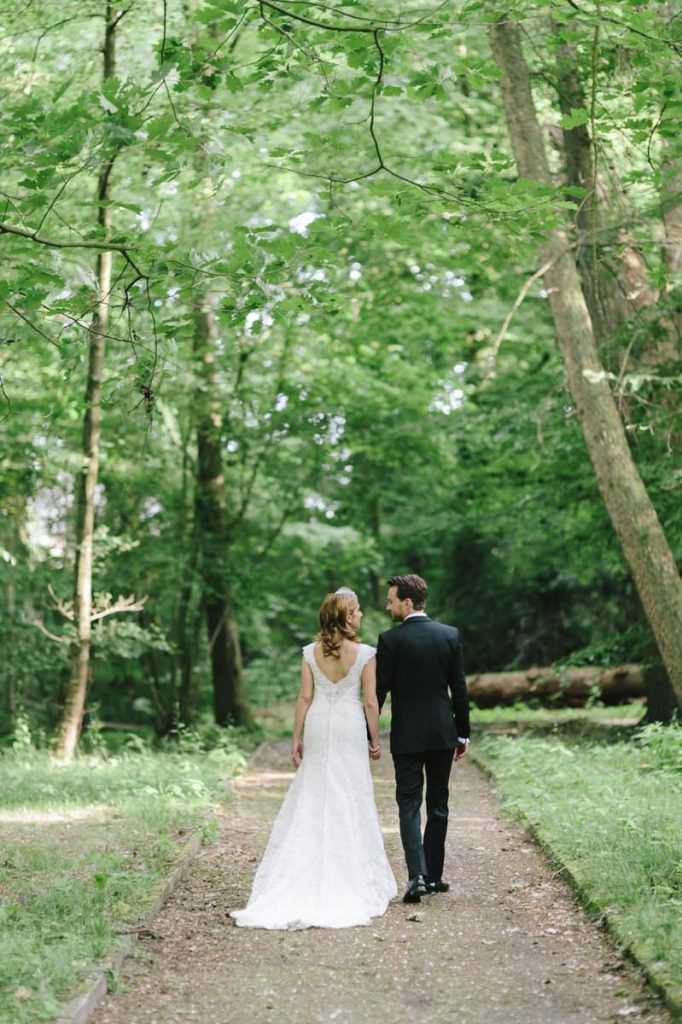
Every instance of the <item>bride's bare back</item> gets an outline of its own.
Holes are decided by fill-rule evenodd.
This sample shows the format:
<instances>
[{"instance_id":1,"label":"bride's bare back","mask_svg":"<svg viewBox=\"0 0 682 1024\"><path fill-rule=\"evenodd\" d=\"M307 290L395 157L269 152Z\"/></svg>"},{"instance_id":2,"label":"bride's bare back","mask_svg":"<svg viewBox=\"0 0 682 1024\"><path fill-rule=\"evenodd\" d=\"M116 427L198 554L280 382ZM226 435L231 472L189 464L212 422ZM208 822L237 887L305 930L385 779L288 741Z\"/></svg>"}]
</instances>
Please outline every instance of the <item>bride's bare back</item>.
<instances>
[{"instance_id":1,"label":"bride's bare back","mask_svg":"<svg viewBox=\"0 0 682 1024\"><path fill-rule=\"evenodd\" d=\"M316 643L314 649L314 657L319 668L329 681L336 683L346 678L356 661L359 651L359 643L343 638L338 657L328 657L324 655L322 643Z\"/></svg>"}]
</instances>

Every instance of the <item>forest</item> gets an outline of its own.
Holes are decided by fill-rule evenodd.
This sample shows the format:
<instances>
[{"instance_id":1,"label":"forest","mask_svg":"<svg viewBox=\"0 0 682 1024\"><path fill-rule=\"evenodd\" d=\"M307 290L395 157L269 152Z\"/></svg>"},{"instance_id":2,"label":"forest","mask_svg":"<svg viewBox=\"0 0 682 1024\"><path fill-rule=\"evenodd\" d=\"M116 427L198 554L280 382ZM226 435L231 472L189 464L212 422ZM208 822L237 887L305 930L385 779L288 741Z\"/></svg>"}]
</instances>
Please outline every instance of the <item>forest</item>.
<instances>
[{"instance_id":1,"label":"forest","mask_svg":"<svg viewBox=\"0 0 682 1024\"><path fill-rule=\"evenodd\" d=\"M543 667L643 665L652 720L670 721L682 704L682 426L680 333L682 329L682 15L678 3L635 0L465 0L438 4L277 0L77 0L1 0L0 343L0 734L7 745L19 734L69 760L90 733L171 739L186 729L252 728L254 709L295 695L301 646L314 636L318 606L327 591L348 584L362 597L367 643L386 627L385 580L394 572L419 572L430 585L429 611L461 629L469 674Z\"/></svg>"},{"instance_id":2,"label":"forest","mask_svg":"<svg viewBox=\"0 0 682 1024\"><path fill-rule=\"evenodd\" d=\"M635 1019L664 1024L682 1014L682 580L682 2L667 0L0 0L0 1023L202 1021L221 1024L247 1009L254 1024L294 1015L300 1022L407 1019L468 1022ZM244 907L277 810L305 773L291 772L301 648L315 637L322 598L342 586L355 590L364 612L360 640L371 645L391 624L385 609L388 578L411 572L428 581L428 614L459 629L472 704L472 733L439 800L441 835L452 815L444 866L414 915L397 897L368 928L278 930L231 928L231 910ZM389 739L390 697L363 770L395 879L405 873ZM339 855L357 865L359 828ZM364 721L358 707L359 751L364 759Z\"/></svg>"}]
</instances>

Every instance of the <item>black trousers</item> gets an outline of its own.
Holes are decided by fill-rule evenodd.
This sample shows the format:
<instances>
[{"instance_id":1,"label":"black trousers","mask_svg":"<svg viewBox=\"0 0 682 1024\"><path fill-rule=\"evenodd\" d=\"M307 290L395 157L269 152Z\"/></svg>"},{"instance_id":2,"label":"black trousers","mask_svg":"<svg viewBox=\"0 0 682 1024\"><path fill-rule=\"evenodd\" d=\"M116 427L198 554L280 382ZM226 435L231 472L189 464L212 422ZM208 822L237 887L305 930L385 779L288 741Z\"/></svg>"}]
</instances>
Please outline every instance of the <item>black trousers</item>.
<instances>
[{"instance_id":1,"label":"black trousers","mask_svg":"<svg viewBox=\"0 0 682 1024\"><path fill-rule=\"evenodd\" d=\"M439 881L442 876L448 816L449 779L455 749L442 749L413 753L393 753L396 781L396 796L399 812L400 831L409 879L421 874L433 881ZM423 798L424 774L426 775L426 799L427 819L423 839L421 831L421 807Z\"/></svg>"}]
</instances>

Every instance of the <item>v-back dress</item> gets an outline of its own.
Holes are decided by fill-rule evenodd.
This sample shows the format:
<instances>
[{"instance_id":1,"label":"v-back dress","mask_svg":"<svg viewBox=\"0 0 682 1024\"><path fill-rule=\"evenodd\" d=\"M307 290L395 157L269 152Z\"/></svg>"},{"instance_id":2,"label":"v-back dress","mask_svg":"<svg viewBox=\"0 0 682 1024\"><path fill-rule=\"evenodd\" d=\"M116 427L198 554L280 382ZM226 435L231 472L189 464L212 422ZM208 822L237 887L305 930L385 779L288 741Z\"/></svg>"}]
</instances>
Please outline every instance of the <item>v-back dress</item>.
<instances>
[{"instance_id":1,"label":"v-back dress","mask_svg":"<svg viewBox=\"0 0 682 1024\"><path fill-rule=\"evenodd\" d=\"M356 660L346 676L334 684L323 674L314 656L314 642L303 648L303 654L314 678L314 696L304 724L304 755L274 823L263 858L257 870L247 907L230 913L238 926L277 929L316 927L337 928L369 924L372 918L383 914L398 887L387 859L374 798L361 689L361 672L375 653L375 648L359 643Z\"/></svg>"}]
</instances>

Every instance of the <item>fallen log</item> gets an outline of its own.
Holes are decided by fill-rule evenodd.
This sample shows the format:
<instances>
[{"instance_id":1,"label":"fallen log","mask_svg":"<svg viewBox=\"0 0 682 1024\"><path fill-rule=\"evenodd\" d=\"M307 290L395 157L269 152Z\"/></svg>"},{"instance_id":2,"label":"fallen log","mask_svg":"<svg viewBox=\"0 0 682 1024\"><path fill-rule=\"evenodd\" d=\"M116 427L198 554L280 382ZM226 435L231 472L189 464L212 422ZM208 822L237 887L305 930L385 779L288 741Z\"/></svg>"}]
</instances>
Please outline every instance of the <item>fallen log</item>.
<instances>
[{"instance_id":1,"label":"fallen log","mask_svg":"<svg viewBox=\"0 0 682 1024\"><path fill-rule=\"evenodd\" d=\"M610 668L590 667L558 668L554 666L544 667L533 667L526 670L496 673L471 674L467 679L470 698L477 707L486 708L520 702L536 701L554 706L582 706L594 695L606 705L625 703L634 698L640 698L646 695L643 667L632 663Z\"/></svg>"}]
</instances>

